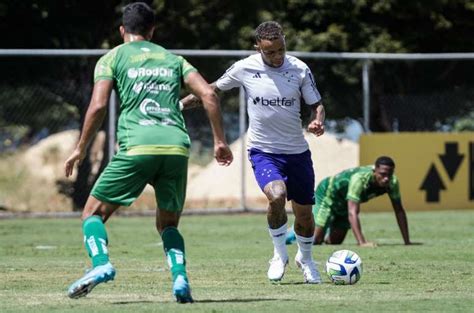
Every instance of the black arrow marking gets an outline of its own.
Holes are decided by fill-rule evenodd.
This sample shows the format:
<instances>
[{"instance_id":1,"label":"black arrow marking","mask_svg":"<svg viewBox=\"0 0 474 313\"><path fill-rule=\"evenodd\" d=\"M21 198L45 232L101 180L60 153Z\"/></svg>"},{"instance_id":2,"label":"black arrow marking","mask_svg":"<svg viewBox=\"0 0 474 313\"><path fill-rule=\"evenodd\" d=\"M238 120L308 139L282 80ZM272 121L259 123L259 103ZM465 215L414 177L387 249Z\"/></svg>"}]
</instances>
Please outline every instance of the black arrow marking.
<instances>
[{"instance_id":1,"label":"black arrow marking","mask_svg":"<svg viewBox=\"0 0 474 313\"><path fill-rule=\"evenodd\" d=\"M451 181L453 180L460 165L464 157L464 154L459 154L458 149L458 142L446 142L445 145L445 154L439 156L444 167Z\"/></svg>"},{"instance_id":2,"label":"black arrow marking","mask_svg":"<svg viewBox=\"0 0 474 313\"><path fill-rule=\"evenodd\" d=\"M432 164L420 188L418 189L426 191L426 202L439 202L439 196L440 190L445 190L446 188L434 164Z\"/></svg>"}]
</instances>

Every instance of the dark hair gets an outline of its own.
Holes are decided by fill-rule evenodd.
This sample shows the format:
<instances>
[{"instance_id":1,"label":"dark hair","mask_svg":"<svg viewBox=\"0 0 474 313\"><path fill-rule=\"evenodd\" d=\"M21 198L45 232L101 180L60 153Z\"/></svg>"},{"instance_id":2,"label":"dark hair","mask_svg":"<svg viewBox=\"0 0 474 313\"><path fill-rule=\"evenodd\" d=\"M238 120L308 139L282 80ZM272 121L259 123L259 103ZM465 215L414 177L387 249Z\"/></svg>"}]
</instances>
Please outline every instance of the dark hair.
<instances>
[{"instance_id":1,"label":"dark hair","mask_svg":"<svg viewBox=\"0 0 474 313\"><path fill-rule=\"evenodd\" d=\"M127 33L140 35L145 36L155 24L155 15L153 10L146 3L142 2L137 2L126 5L123 9L122 23Z\"/></svg>"},{"instance_id":2,"label":"dark hair","mask_svg":"<svg viewBox=\"0 0 474 313\"><path fill-rule=\"evenodd\" d=\"M395 163L394 163L393 159L387 156L379 156L375 162L375 166L378 167L381 165L387 165L385 166L395 167Z\"/></svg>"},{"instance_id":3,"label":"dark hair","mask_svg":"<svg viewBox=\"0 0 474 313\"><path fill-rule=\"evenodd\" d=\"M267 21L262 23L256 28L255 33L255 40L258 42L262 40L272 40L270 41L277 39L282 36L284 36L283 30L280 24L274 21Z\"/></svg>"}]
</instances>

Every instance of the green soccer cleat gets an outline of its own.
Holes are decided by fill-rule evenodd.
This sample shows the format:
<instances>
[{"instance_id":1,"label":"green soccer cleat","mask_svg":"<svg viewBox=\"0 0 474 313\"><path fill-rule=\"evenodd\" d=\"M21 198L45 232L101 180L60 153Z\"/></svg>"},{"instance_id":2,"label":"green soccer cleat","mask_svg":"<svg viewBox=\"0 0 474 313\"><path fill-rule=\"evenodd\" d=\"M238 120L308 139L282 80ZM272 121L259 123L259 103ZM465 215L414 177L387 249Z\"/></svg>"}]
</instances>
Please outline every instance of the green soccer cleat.
<instances>
[{"instance_id":1,"label":"green soccer cleat","mask_svg":"<svg viewBox=\"0 0 474 313\"><path fill-rule=\"evenodd\" d=\"M107 282L114 279L116 272L114 268L110 262L103 265L97 266L87 273L81 278L75 282L69 287L68 292L68 297L75 299L85 296L97 285L101 283Z\"/></svg>"}]
</instances>

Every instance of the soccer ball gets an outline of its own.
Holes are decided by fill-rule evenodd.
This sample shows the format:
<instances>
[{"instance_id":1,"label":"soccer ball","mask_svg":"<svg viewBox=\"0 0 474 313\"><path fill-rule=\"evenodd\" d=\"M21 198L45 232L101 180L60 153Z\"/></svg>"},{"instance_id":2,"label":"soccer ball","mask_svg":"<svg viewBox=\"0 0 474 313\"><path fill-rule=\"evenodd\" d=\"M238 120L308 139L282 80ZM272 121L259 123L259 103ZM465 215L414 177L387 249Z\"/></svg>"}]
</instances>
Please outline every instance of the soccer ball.
<instances>
[{"instance_id":1,"label":"soccer ball","mask_svg":"<svg viewBox=\"0 0 474 313\"><path fill-rule=\"evenodd\" d=\"M362 261L360 257L354 252L349 250L340 250L333 253L329 258L326 263L326 271L330 279L334 284L339 285L351 285L356 283L360 279L362 272Z\"/></svg>"}]
</instances>

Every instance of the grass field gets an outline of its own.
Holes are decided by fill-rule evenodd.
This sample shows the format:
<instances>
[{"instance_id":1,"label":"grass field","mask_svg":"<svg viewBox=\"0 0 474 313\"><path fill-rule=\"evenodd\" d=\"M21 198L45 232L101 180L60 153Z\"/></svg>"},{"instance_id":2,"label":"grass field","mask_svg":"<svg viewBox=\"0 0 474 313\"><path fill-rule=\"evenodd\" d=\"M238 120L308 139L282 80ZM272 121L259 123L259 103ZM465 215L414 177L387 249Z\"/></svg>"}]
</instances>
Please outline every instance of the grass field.
<instances>
[{"instance_id":1,"label":"grass field","mask_svg":"<svg viewBox=\"0 0 474 313\"><path fill-rule=\"evenodd\" d=\"M352 286L336 286L329 283L326 275L322 285L302 285L302 275L292 262L281 284L270 284L266 278L267 262L272 252L264 215L183 216L181 228L187 242L188 270L196 303L184 305L175 303L171 293L170 274L167 269L160 240L155 231L153 218L114 217L108 222L109 250L117 272L116 281L100 285L84 299L72 300L65 295L68 285L80 276L89 264L82 242L80 221L75 219L22 219L0 220L0 312L273 312L378 312L405 312L409 311L440 312L474 312L474 211L458 211L454 212L408 212L412 240L422 244L404 247L393 213L362 213L361 218L366 237L379 243L378 248L359 248L350 233L343 246L316 246L313 252L322 272L325 260L331 252L344 248L356 251L363 260L364 272L359 283ZM290 255L294 256L296 248L293 244L290 248Z\"/></svg>"}]
</instances>

